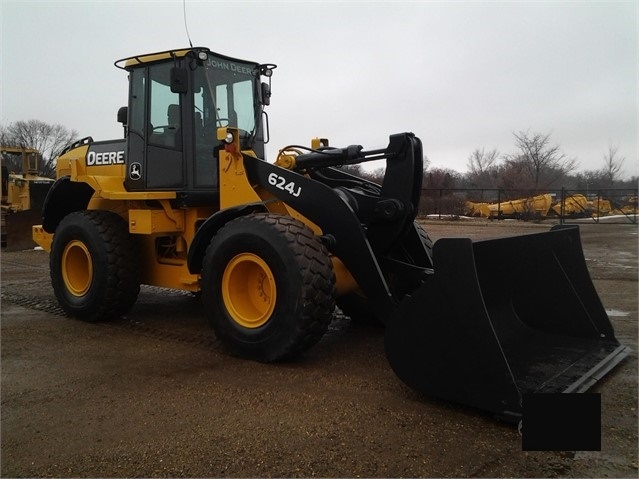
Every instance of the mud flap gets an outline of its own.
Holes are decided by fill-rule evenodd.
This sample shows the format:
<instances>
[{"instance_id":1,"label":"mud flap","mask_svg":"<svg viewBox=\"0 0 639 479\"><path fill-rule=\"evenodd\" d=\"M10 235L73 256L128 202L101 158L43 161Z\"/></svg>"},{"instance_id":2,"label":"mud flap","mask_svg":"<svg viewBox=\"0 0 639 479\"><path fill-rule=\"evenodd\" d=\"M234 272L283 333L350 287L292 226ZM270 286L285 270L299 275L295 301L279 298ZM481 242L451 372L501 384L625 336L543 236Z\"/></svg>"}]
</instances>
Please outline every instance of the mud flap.
<instances>
[{"instance_id":1,"label":"mud flap","mask_svg":"<svg viewBox=\"0 0 639 479\"><path fill-rule=\"evenodd\" d=\"M436 241L433 250L434 272L409 296L404 299L386 326L385 348L389 363L400 379L418 392L488 411L505 420L518 421L521 417L521 401L523 393L583 392L621 361L630 352L615 339L613 329L588 273L577 227L559 227L545 233L475 242L465 238L449 238Z\"/></svg>"}]
</instances>

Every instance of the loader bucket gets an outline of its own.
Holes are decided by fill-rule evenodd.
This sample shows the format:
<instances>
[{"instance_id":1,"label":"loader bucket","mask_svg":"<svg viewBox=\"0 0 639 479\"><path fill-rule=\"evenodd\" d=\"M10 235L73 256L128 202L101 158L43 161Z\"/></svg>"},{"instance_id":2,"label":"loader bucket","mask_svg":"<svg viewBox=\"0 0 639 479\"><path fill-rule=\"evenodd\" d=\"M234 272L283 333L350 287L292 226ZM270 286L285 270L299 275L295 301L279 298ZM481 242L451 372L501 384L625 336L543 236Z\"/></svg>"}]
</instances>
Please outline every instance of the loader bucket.
<instances>
[{"instance_id":1,"label":"loader bucket","mask_svg":"<svg viewBox=\"0 0 639 479\"><path fill-rule=\"evenodd\" d=\"M33 249L36 245L32 238L32 225L42 222L42 218L40 210L26 210L24 211L10 212L3 213L4 219L4 223L2 232L3 248L7 251L16 251L20 250Z\"/></svg>"},{"instance_id":2,"label":"loader bucket","mask_svg":"<svg viewBox=\"0 0 639 479\"><path fill-rule=\"evenodd\" d=\"M550 232L507 238L474 242L465 238L449 238L437 240L433 249L434 273L427 276L422 285L402 301L386 326L385 348L389 363L400 379L418 392L484 410L510 422L521 419L522 396L526 393L584 392L623 359L630 351L616 340L613 329L588 273L577 227L555 227Z\"/></svg>"}]
</instances>

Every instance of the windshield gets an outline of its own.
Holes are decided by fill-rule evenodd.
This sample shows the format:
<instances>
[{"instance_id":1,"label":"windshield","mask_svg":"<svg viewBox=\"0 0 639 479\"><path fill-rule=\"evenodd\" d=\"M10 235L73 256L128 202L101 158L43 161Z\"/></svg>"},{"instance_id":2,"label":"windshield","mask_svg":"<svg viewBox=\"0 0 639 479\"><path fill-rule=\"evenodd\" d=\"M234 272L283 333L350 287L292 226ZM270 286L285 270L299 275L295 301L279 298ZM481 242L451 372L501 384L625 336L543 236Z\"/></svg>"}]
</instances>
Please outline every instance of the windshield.
<instances>
[{"instance_id":1,"label":"windshield","mask_svg":"<svg viewBox=\"0 0 639 479\"><path fill-rule=\"evenodd\" d=\"M197 69L195 77L195 107L201 114L204 127L222 127L229 126L239 128L243 136L247 137L255 135L256 125L256 120L259 116L259 107L255 92L259 79L258 64L240 62L210 55L202 68Z\"/></svg>"}]
</instances>

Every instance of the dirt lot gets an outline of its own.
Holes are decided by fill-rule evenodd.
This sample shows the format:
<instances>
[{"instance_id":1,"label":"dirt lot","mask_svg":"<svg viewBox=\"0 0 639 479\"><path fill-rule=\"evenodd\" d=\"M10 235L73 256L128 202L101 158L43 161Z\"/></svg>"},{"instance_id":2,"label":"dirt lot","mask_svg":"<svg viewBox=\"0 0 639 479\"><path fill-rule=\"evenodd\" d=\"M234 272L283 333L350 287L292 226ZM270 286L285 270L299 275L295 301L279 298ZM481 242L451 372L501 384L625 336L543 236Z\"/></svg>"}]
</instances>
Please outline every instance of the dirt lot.
<instances>
[{"instance_id":1,"label":"dirt lot","mask_svg":"<svg viewBox=\"0 0 639 479\"><path fill-rule=\"evenodd\" d=\"M620 341L634 349L632 355L594 389L602 394L602 452L523 452L517 429L468 409L417 396L394 376L383 354L383 329L356 325L338 315L324 339L301 359L280 365L257 364L224 355L204 319L199 301L191 295L145 287L129 316L116 322L92 325L66 318L58 309L49 282L47 253L40 251L2 253L1 390L1 477L110 477L209 477L326 476L355 477L637 477L637 297L637 225L583 225L582 234L588 267ZM493 237L546 230L549 226L515 223L430 222L424 226L434 239L445 236Z\"/></svg>"}]
</instances>

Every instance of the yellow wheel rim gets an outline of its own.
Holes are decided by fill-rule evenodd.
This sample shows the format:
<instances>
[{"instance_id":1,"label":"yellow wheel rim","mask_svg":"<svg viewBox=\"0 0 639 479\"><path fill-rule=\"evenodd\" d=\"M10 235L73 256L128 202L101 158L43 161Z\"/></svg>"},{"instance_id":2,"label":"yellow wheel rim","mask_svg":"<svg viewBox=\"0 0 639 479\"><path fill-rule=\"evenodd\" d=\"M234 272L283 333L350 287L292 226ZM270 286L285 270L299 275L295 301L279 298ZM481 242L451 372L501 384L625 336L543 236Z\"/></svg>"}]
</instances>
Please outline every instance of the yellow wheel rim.
<instances>
[{"instance_id":1,"label":"yellow wheel rim","mask_svg":"<svg viewBox=\"0 0 639 479\"><path fill-rule=\"evenodd\" d=\"M222 279L222 297L227 310L235 322L244 327L254 329L262 326L268 321L274 311L276 299L276 284L270 268L261 258L251 253L243 253L234 257L225 268Z\"/></svg>"},{"instance_id":2,"label":"yellow wheel rim","mask_svg":"<svg viewBox=\"0 0 639 479\"><path fill-rule=\"evenodd\" d=\"M73 240L66 245L62 255L62 262L61 267L63 280L67 290L73 295L77 297L84 296L88 291L92 283L93 275L93 263L88 249L84 243L78 240Z\"/></svg>"}]
</instances>

